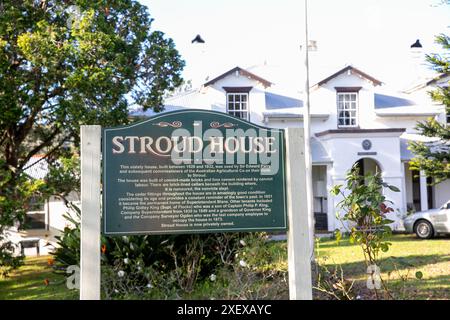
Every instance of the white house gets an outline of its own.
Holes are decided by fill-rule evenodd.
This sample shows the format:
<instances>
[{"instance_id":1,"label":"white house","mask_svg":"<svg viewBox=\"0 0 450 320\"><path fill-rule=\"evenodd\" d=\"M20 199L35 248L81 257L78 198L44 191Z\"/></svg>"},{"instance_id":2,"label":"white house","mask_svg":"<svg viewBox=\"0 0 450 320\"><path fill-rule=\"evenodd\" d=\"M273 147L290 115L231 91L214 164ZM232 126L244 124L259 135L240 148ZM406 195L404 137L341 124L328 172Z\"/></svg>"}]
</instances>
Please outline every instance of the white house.
<instances>
[{"instance_id":1,"label":"white house","mask_svg":"<svg viewBox=\"0 0 450 320\"><path fill-rule=\"evenodd\" d=\"M394 229L402 230L401 217L409 210L423 210L440 206L450 199L450 180L434 186L427 185L427 176L410 170L408 163L413 156L407 147L410 140L429 140L417 134L415 128L417 121L433 117L444 123L450 123L450 115L445 114L445 108L430 101L427 91L434 86L448 81L448 75L418 84L403 92L390 92L385 89L382 82L352 66L347 66L314 85L311 89L311 114L314 208L317 230L332 231L341 226L335 215L335 208L340 199L329 197L329 191L332 186L343 182L347 172L357 161L364 172L381 171L384 180L400 189L398 193L385 189L386 195L394 204L395 212L390 213ZM286 94L285 88L247 70L236 67L205 83L198 89L177 94L165 100L165 111L193 108L225 112L264 126L282 128L303 126L303 102L292 94ZM57 242L55 238L68 223L62 216L69 210L61 199L54 197L46 201L38 201L30 207L27 217L31 228L20 231L13 227L9 232L9 238L17 243L25 240L31 245L37 244L40 254L47 254ZM37 157L32 159L27 173L33 178L41 178L48 172L45 163ZM147 117L155 114L151 111L135 110L131 115L135 117ZM36 247L25 248L25 254L36 254ZM79 199L77 194L73 193L70 200L75 201Z\"/></svg>"},{"instance_id":2,"label":"white house","mask_svg":"<svg viewBox=\"0 0 450 320\"><path fill-rule=\"evenodd\" d=\"M317 229L331 231L341 226L335 215L335 210L338 199L329 197L329 190L334 185L343 183L347 171L357 162L364 172L380 171L385 181L400 188L400 192L385 190L387 198L393 201L395 212L389 214L395 230L403 229L401 218L409 210L417 211L437 207L450 199L450 180L434 186L427 186L427 176L410 170L408 162L413 156L408 149L408 140L428 140L416 133L415 127L417 122L434 116L440 121L449 123L450 119L443 106L432 103L425 93L436 81L428 81L405 92L390 92L385 89L382 82L352 66L347 66L317 83L311 89L311 118L312 136L311 141L313 169L314 209ZM236 67L205 83L201 88L178 94L167 99L165 103L165 111L171 111L187 108L193 108L225 112L261 125L278 128L303 127L303 102L296 97L280 93L283 89L272 84L269 80L242 68ZM145 112L136 110L133 115L142 117L154 115L151 111Z\"/></svg>"},{"instance_id":3,"label":"white house","mask_svg":"<svg viewBox=\"0 0 450 320\"><path fill-rule=\"evenodd\" d=\"M7 233L7 239L13 242L17 245L17 249L16 254L18 254L23 250L24 255L48 254L56 247L57 243L55 236L59 236L66 226L71 226L70 222L64 218L64 214L72 212L62 199L52 195L49 199L43 199L38 197L32 198L30 202L26 205L27 209L25 220L25 225L20 228L18 224L6 231ZM48 174L48 166L42 155L36 155L27 163L25 173L34 179L42 179ZM75 192L73 192L65 199L79 205L79 195Z\"/></svg>"}]
</instances>

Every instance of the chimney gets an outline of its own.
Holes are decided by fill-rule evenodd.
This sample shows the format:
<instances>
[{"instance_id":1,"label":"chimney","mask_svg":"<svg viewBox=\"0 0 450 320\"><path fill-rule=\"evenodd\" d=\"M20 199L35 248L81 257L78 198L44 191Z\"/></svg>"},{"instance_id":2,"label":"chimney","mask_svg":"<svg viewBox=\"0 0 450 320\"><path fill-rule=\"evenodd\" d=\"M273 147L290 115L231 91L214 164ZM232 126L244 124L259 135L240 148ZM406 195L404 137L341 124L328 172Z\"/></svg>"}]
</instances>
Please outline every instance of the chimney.
<instances>
[{"instance_id":1,"label":"chimney","mask_svg":"<svg viewBox=\"0 0 450 320\"><path fill-rule=\"evenodd\" d=\"M411 45L411 48L422 48L422 46L419 39L417 39L415 43Z\"/></svg>"},{"instance_id":2,"label":"chimney","mask_svg":"<svg viewBox=\"0 0 450 320\"><path fill-rule=\"evenodd\" d=\"M417 59L422 58L423 49L419 39L417 39L415 43L413 43L410 47L410 51L413 59Z\"/></svg>"},{"instance_id":3,"label":"chimney","mask_svg":"<svg viewBox=\"0 0 450 320\"><path fill-rule=\"evenodd\" d=\"M419 39L417 39L410 47L410 53L412 68L415 78L419 79L423 78L425 69L424 67L425 65L425 58L422 45Z\"/></svg>"}]
</instances>

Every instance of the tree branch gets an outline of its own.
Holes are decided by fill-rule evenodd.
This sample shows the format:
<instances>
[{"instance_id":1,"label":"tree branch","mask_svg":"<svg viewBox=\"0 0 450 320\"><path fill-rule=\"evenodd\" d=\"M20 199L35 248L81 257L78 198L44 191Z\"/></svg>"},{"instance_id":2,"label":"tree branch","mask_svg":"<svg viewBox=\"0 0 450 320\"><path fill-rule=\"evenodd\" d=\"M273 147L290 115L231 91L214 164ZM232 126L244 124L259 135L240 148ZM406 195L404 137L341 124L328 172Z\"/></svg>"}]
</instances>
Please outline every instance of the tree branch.
<instances>
[{"instance_id":1,"label":"tree branch","mask_svg":"<svg viewBox=\"0 0 450 320\"><path fill-rule=\"evenodd\" d=\"M49 145L50 145L53 140L60 132L60 128L57 127L44 141L30 151L28 152L27 156L25 156L19 164L20 171L21 171L25 170L23 168L26 164L31 158L31 157L35 155L45 147ZM59 147L63 144L65 139L61 140L57 147Z\"/></svg>"}]
</instances>

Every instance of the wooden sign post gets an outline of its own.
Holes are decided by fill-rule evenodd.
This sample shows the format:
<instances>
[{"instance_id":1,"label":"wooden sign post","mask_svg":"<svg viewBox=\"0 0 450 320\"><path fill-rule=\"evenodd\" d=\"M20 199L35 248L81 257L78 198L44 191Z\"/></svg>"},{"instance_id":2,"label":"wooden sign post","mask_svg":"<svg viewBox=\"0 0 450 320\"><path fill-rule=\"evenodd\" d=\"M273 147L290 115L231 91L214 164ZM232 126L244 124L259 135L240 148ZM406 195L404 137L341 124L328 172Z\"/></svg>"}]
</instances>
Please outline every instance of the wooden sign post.
<instances>
[{"instance_id":1,"label":"wooden sign post","mask_svg":"<svg viewBox=\"0 0 450 320\"><path fill-rule=\"evenodd\" d=\"M286 174L288 215L289 229L287 234L288 246L288 264L289 286L290 300L312 300L312 294L311 257L313 248L311 248L310 231L311 223L307 208L306 193L306 180L304 146L303 137L303 129L299 128L288 128L286 138Z\"/></svg>"},{"instance_id":2,"label":"wooden sign post","mask_svg":"<svg viewBox=\"0 0 450 320\"><path fill-rule=\"evenodd\" d=\"M101 173L101 126L94 125L92 126L81 126L81 233L80 278L80 300L100 300L100 282L101 278L100 267L100 251L101 191L100 181Z\"/></svg>"},{"instance_id":3,"label":"wooden sign post","mask_svg":"<svg viewBox=\"0 0 450 320\"><path fill-rule=\"evenodd\" d=\"M289 289L291 299L308 299L312 298L309 230L311 226L307 213L305 164L302 129L287 129L287 138L284 130L261 127L223 113L200 110L185 110L159 115L143 122L123 127L103 129L98 126L81 126L81 189L82 203L81 226L80 299L100 300L100 214L103 210L103 232L107 235L195 233L200 232L219 232L288 231ZM101 160L103 156L103 196L100 192ZM101 209L101 198L105 201ZM177 158L178 153L182 154L182 158Z\"/></svg>"}]
</instances>

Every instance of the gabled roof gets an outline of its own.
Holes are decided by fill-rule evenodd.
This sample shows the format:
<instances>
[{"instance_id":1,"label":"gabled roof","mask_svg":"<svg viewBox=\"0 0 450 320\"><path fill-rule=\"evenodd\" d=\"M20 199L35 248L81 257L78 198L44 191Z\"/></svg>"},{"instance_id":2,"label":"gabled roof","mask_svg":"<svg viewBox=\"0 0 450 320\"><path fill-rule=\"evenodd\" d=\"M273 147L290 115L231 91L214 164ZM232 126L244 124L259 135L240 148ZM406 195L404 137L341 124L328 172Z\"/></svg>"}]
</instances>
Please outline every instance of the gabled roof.
<instances>
[{"instance_id":1,"label":"gabled roof","mask_svg":"<svg viewBox=\"0 0 450 320\"><path fill-rule=\"evenodd\" d=\"M270 92L265 92L265 105L267 110L270 110L286 108L299 108L303 107L303 101L298 99L278 94Z\"/></svg>"},{"instance_id":2,"label":"gabled roof","mask_svg":"<svg viewBox=\"0 0 450 320\"><path fill-rule=\"evenodd\" d=\"M430 85L435 83L438 82L438 81L450 76L450 73L445 72L447 73L442 73L440 74L436 77L432 79L427 82L426 81L426 85Z\"/></svg>"},{"instance_id":3,"label":"gabled roof","mask_svg":"<svg viewBox=\"0 0 450 320\"><path fill-rule=\"evenodd\" d=\"M266 88L271 86L273 84L272 83L248 71L237 66L237 67L234 68L215 78L209 81L204 84L205 87L213 84L221 79L225 78L227 76L236 72L239 72L239 74L248 77L257 81L261 82Z\"/></svg>"},{"instance_id":4,"label":"gabled roof","mask_svg":"<svg viewBox=\"0 0 450 320\"><path fill-rule=\"evenodd\" d=\"M450 77L450 74L448 73L442 73L438 75L438 76L424 80L421 81L423 82L417 83L416 83L410 87L404 90L405 93L412 93L416 91L427 87L428 86L433 85L441 80L447 78L445 77Z\"/></svg>"},{"instance_id":5,"label":"gabled roof","mask_svg":"<svg viewBox=\"0 0 450 320\"><path fill-rule=\"evenodd\" d=\"M365 78L373 83L374 86L380 85L383 83L382 82L365 73L358 69L352 66L347 66L337 72L326 78L317 83L314 87L318 87L328 82L332 79L340 75L341 74L349 71L358 75Z\"/></svg>"},{"instance_id":6,"label":"gabled roof","mask_svg":"<svg viewBox=\"0 0 450 320\"><path fill-rule=\"evenodd\" d=\"M409 99L402 97L395 96L391 95L378 93L374 93L374 99L375 109L380 109L398 107L413 106L417 104L413 101Z\"/></svg>"}]
</instances>

